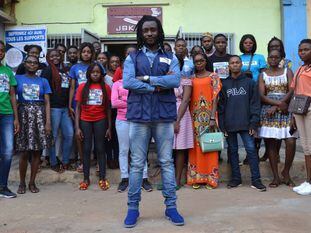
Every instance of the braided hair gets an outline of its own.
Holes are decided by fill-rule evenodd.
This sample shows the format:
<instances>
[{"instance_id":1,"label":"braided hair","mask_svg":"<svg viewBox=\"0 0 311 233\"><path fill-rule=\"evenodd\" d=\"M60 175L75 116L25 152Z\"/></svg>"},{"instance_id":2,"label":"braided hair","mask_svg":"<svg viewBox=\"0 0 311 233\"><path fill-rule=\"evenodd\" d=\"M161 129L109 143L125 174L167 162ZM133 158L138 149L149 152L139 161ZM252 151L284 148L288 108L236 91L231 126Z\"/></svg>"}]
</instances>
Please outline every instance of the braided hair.
<instances>
[{"instance_id":1,"label":"braided hair","mask_svg":"<svg viewBox=\"0 0 311 233\"><path fill-rule=\"evenodd\" d=\"M105 78L104 80L105 73L102 67L97 63L92 63L88 68L86 73L87 81L84 86L82 92L82 104L85 105L86 105L89 97L90 86L92 83L91 77L91 73L96 66L99 67L99 68L101 72L101 79L99 83L101 87L103 95L103 99L102 103L105 107L109 107L108 102L109 104L108 95L106 89Z\"/></svg>"},{"instance_id":2,"label":"braided hair","mask_svg":"<svg viewBox=\"0 0 311 233\"><path fill-rule=\"evenodd\" d=\"M280 44L280 49L281 57L283 58L287 57L286 56L284 45L281 39L277 38L278 37L273 37L268 43L268 48L267 46L268 53L269 53L271 49L270 47L272 42L274 41L278 41Z\"/></svg>"},{"instance_id":3,"label":"braided hair","mask_svg":"<svg viewBox=\"0 0 311 233\"><path fill-rule=\"evenodd\" d=\"M47 61L51 69L52 75L52 89L59 93L61 90L61 83L62 81L59 72L58 68L55 65L50 59L50 56L52 52L54 52L60 55L58 50L56 49L52 49L48 51L47 56Z\"/></svg>"}]
</instances>

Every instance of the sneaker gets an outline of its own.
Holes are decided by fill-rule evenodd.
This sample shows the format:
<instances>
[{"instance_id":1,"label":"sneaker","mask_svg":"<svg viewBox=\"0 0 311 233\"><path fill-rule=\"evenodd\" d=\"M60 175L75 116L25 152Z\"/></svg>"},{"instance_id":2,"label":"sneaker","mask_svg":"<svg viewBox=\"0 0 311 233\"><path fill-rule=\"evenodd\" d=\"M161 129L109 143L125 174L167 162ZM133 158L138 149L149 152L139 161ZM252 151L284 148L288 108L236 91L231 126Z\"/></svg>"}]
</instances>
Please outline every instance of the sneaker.
<instances>
[{"instance_id":1,"label":"sneaker","mask_svg":"<svg viewBox=\"0 0 311 233\"><path fill-rule=\"evenodd\" d=\"M139 217L139 212L140 211L136 210L129 209L127 213L127 215L124 221L124 227L127 228L132 228L136 226L137 225L137 221Z\"/></svg>"},{"instance_id":2,"label":"sneaker","mask_svg":"<svg viewBox=\"0 0 311 233\"><path fill-rule=\"evenodd\" d=\"M184 219L178 212L176 208L171 208L173 209L166 209L165 211L165 215L166 219L170 220L174 225L179 226L183 226L184 224Z\"/></svg>"},{"instance_id":3,"label":"sneaker","mask_svg":"<svg viewBox=\"0 0 311 233\"><path fill-rule=\"evenodd\" d=\"M293 190L295 192L297 192L305 188L305 185L306 187L309 183L305 181L306 182L304 182L298 186L294 187Z\"/></svg>"},{"instance_id":4,"label":"sneaker","mask_svg":"<svg viewBox=\"0 0 311 233\"><path fill-rule=\"evenodd\" d=\"M241 180L237 180L234 179L230 180L230 181L227 185L227 187L228 189L235 188L242 186L242 184Z\"/></svg>"},{"instance_id":5,"label":"sneaker","mask_svg":"<svg viewBox=\"0 0 311 233\"><path fill-rule=\"evenodd\" d=\"M145 191L149 192L153 191L153 188L151 184L146 177L145 179L143 179L142 187Z\"/></svg>"},{"instance_id":6,"label":"sneaker","mask_svg":"<svg viewBox=\"0 0 311 233\"><path fill-rule=\"evenodd\" d=\"M262 192L266 191L266 186L262 184L263 183L259 180L258 180L254 182L252 182L251 188L257 189L258 191Z\"/></svg>"},{"instance_id":7,"label":"sneaker","mask_svg":"<svg viewBox=\"0 0 311 233\"><path fill-rule=\"evenodd\" d=\"M118 192L122 192L126 191L127 188L129 184L129 182L128 178L123 178L119 184L118 188Z\"/></svg>"},{"instance_id":8,"label":"sneaker","mask_svg":"<svg viewBox=\"0 0 311 233\"><path fill-rule=\"evenodd\" d=\"M9 198L15 198L18 196L14 193L9 189L7 188L9 187L3 187L5 188L0 188L0 197Z\"/></svg>"},{"instance_id":9,"label":"sneaker","mask_svg":"<svg viewBox=\"0 0 311 233\"><path fill-rule=\"evenodd\" d=\"M301 189L297 191L298 194L303 195L311 195L311 184L309 183L307 184Z\"/></svg>"}]
</instances>

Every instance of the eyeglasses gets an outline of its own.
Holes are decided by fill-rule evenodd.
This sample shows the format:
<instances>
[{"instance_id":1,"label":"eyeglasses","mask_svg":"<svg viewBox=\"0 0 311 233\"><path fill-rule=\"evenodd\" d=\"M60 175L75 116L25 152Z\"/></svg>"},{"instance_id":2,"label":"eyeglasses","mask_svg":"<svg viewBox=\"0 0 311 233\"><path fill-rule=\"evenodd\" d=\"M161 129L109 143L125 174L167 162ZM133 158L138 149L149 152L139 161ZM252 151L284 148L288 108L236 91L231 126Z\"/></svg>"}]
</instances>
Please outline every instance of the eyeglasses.
<instances>
[{"instance_id":1,"label":"eyeglasses","mask_svg":"<svg viewBox=\"0 0 311 233\"><path fill-rule=\"evenodd\" d=\"M25 61L25 63L33 65L37 65L40 64L36 61Z\"/></svg>"}]
</instances>

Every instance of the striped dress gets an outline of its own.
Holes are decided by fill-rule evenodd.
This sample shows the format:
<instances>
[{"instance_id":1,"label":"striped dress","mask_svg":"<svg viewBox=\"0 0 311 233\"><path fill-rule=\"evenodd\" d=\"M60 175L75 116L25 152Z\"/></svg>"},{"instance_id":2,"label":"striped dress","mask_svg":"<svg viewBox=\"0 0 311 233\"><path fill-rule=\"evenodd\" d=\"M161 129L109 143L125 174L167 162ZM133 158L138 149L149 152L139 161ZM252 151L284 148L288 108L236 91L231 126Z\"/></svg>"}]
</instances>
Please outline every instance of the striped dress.
<instances>
[{"instance_id":1,"label":"striped dress","mask_svg":"<svg viewBox=\"0 0 311 233\"><path fill-rule=\"evenodd\" d=\"M194 143L193 136L193 132L191 116L189 111L188 107L183 117L180 122L180 128L179 133L174 135L174 140L173 149L179 150L193 148ZM183 95L183 87L186 86L192 86L192 80L189 78L182 78L181 81L180 87L174 89L177 100L177 113L181 103Z\"/></svg>"}]
</instances>

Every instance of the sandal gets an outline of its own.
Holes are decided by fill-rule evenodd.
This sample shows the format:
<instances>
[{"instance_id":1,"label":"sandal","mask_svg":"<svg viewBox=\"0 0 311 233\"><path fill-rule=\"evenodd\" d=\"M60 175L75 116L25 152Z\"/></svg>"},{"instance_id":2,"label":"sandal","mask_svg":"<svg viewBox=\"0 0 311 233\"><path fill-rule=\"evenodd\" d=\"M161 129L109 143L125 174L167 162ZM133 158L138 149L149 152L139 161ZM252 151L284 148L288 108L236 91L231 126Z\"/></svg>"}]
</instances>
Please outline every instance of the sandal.
<instances>
[{"instance_id":1,"label":"sandal","mask_svg":"<svg viewBox=\"0 0 311 233\"><path fill-rule=\"evenodd\" d=\"M17 191L18 194L25 194L26 192L26 185L24 184L20 184Z\"/></svg>"},{"instance_id":2,"label":"sandal","mask_svg":"<svg viewBox=\"0 0 311 233\"><path fill-rule=\"evenodd\" d=\"M82 181L81 183L80 181L79 188L80 190L84 191L88 189L90 182Z\"/></svg>"},{"instance_id":3,"label":"sandal","mask_svg":"<svg viewBox=\"0 0 311 233\"><path fill-rule=\"evenodd\" d=\"M201 186L198 184L193 184L192 187L194 189L200 189Z\"/></svg>"},{"instance_id":4,"label":"sandal","mask_svg":"<svg viewBox=\"0 0 311 233\"><path fill-rule=\"evenodd\" d=\"M286 185L290 187L294 187L297 185L289 178L288 180L284 180L284 178L281 182L281 183Z\"/></svg>"},{"instance_id":5,"label":"sandal","mask_svg":"<svg viewBox=\"0 0 311 233\"><path fill-rule=\"evenodd\" d=\"M103 180L99 180L98 184L100 188L104 191L108 190L110 187L109 181L105 179L101 179Z\"/></svg>"},{"instance_id":6,"label":"sandal","mask_svg":"<svg viewBox=\"0 0 311 233\"><path fill-rule=\"evenodd\" d=\"M276 182L274 181L270 183L269 186L271 188L277 188L280 184L280 182Z\"/></svg>"},{"instance_id":7,"label":"sandal","mask_svg":"<svg viewBox=\"0 0 311 233\"><path fill-rule=\"evenodd\" d=\"M69 164L63 164L61 169L64 171L67 171L65 170L70 171L75 171L75 169L72 164L68 163Z\"/></svg>"},{"instance_id":8,"label":"sandal","mask_svg":"<svg viewBox=\"0 0 311 233\"><path fill-rule=\"evenodd\" d=\"M61 166L57 164L55 165L54 165L50 167L51 169L52 170L58 173L63 173L63 170Z\"/></svg>"},{"instance_id":9,"label":"sandal","mask_svg":"<svg viewBox=\"0 0 311 233\"><path fill-rule=\"evenodd\" d=\"M36 186L36 185L34 182L33 184L29 184L28 187L31 193L39 193L40 191Z\"/></svg>"}]
</instances>

